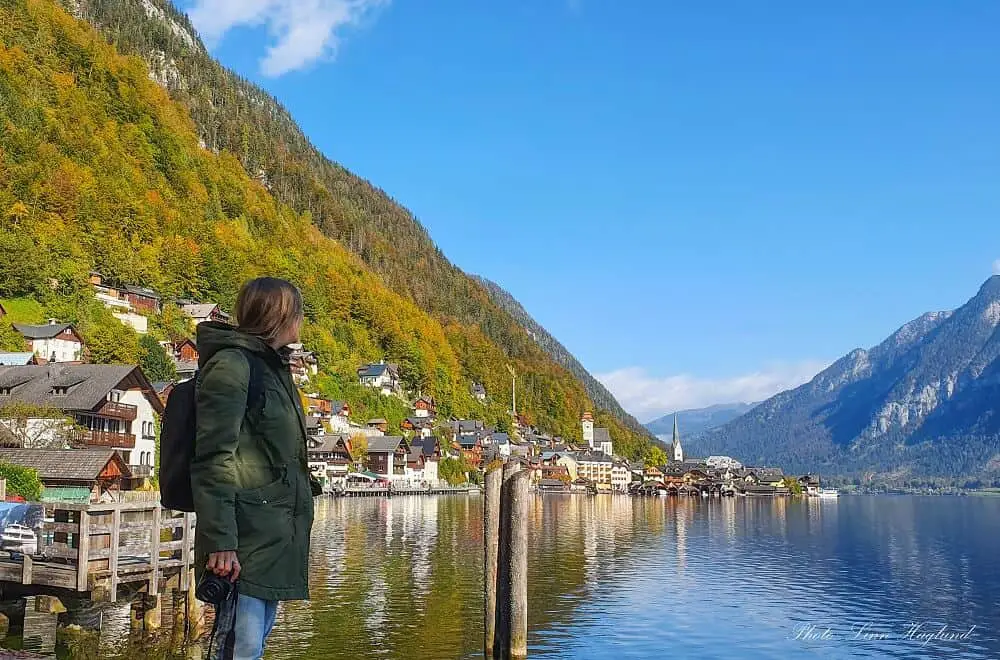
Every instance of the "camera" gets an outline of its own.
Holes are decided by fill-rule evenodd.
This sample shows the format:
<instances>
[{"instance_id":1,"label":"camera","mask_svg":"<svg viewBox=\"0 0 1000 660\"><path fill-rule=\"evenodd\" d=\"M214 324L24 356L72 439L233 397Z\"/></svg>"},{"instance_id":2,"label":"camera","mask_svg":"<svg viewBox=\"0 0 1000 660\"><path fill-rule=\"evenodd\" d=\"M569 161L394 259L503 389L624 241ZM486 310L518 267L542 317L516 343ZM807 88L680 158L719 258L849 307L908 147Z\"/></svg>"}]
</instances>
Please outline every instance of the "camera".
<instances>
[{"instance_id":1,"label":"camera","mask_svg":"<svg viewBox=\"0 0 1000 660\"><path fill-rule=\"evenodd\" d=\"M202 576L196 588L195 594L197 599L213 605L217 607L229 599L236 586L226 577L221 577L206 571Z\"/></svg>"}]
</instances>

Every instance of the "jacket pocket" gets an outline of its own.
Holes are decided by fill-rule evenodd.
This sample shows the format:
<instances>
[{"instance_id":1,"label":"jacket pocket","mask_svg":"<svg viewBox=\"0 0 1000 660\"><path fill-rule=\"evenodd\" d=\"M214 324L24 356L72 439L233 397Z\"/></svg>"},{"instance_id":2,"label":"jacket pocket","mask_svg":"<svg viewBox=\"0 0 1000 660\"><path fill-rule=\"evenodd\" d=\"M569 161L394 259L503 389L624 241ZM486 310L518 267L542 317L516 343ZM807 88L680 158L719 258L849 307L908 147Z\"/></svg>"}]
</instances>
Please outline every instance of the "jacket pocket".
<instances>
[{"instance_id":1,"label":"jacket pocket","mask_svg":"<svg viewBox=\"0 0 1000 660\"><path fill-rule=\"evenodd\" d=\"M247 580L262 585L269 585L282 582L281 565L288 547L292 543L294 535L293 513L296 497L292 486L281 479L261 487L238 490L236 496L236 510L238 548L237 553L243 569L242 574Z\"/></svg>"}]
</instances>

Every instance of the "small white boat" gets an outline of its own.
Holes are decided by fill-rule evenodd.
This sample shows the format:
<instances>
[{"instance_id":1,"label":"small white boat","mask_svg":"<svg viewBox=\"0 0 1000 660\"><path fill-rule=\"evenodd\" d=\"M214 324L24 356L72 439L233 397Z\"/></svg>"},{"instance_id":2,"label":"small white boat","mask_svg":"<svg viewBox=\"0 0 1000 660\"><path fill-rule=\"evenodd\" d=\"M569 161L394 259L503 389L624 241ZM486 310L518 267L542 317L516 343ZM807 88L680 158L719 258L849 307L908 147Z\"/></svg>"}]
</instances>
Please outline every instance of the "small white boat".
<instances>
[{"instance_id":1,"label":"small white boat","mask_svg":"<svg viewBox=\"0 0 1000 660\"><path fill-rule=\"evenodd\" d=\"M817 496L821 498L827 498L834 499L839 497L839 492L837 489L827 488L820 488L817 492Z\"/></svg>"},{"instance_id":2,"label":"small white boat","mask_svg":"<svg viewBox=\"0 0 1000 660\"><path fill-rule=\"evenodd\" d=\"M23 554L33 555L37 553L37 538L33 529L21 524L15 523L5 527L0 537L0 548L11 552L15 552Z\"/></svg>"}]
</instances>

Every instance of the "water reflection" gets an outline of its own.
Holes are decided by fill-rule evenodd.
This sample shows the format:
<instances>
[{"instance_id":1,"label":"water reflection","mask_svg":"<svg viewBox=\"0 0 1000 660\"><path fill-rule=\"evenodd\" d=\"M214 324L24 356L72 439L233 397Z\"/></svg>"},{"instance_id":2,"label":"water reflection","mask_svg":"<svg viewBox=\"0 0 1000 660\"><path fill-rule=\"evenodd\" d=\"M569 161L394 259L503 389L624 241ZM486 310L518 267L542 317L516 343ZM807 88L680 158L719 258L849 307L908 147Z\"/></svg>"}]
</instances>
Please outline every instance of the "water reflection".
<instances>
[{"instance_id":1,"label":"water reflection","mask_svg":"<svg viewBox=\"0 0 1000 660\"><path fill-rule=\"evenodd\" d=\"M1000 658L1000 562L1000 499L891 497L816 499L629 498L616 496L545 495L532 500L529 511L529 649L532 658L646 658L658 656L713 658L986 658ZM283 606L267 655L268 659L335 658L445 659L482 657L482 504L479 496L318 500L312 552L312 602ZM952 632L977 627L965 640L923 640L919 635L943 627ZM924 628L907 638L913 625Z\"/></svg>"}]
</instances>

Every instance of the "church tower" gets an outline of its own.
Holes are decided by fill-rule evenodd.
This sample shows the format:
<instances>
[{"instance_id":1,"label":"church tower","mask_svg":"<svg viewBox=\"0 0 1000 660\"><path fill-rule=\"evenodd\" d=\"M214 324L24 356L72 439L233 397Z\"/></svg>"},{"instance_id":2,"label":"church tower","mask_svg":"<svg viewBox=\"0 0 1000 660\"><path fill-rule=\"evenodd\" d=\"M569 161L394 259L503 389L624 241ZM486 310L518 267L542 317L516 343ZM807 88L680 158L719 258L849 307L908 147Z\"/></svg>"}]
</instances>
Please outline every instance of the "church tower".
<instances>
[{"instance_id":1,"label":"church tower","mask_svg":"<svg viewBox=\"0 0 1000 660\"><path fill-rule=\"evenodd\" d=\"M581 420L583 433L583 443L591 449L594 449L594 422L592 414L589 411L584 413Z\"/></svg>"},{"instance_id":2,"label":"church tower","mask_svg":"<svg viewBox=\"0 0 1000 660\"><path fill-rule=\"evenodd\" d=\"M677 414L675 413L673 422L672 453L672 459L677 462L683 462L683 451L679 434Z\"/></svg>"}]
</instances>

